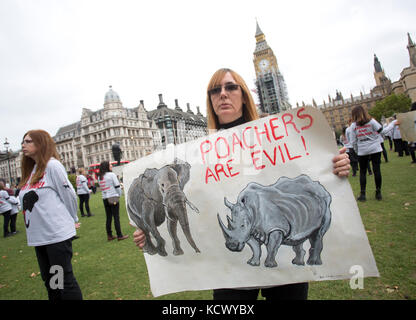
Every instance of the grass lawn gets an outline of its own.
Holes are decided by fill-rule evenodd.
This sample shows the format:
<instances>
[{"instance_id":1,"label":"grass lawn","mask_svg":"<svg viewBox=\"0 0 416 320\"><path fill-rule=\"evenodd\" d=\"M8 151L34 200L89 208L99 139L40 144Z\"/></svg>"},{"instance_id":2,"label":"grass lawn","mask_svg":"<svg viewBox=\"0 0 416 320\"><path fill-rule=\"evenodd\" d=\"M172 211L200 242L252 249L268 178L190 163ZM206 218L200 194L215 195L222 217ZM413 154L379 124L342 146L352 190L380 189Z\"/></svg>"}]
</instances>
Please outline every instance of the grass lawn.
<instances>
[{"instance_id":1,"label":"grass lawn","mask_svg":"<svg viewBox=\"0 0 416 320\"><path fill-rule=\"evenodd\" d=\"M380 278L364 278L364 289L351 290L348 280L316 282L310 282L309 299L339 299L343 300L360 299L416 299L416 164L410 164L410 157L399 158L396 154L389 152L389 163L382 163L383 188L382 186L383 201L374 200L375 190L373 176L367 178L367 201L358 205L377 264L380 274ZM134 245L132 239L133 228L129 225L123 198L120 211L122 232L131 236L128 240L107 242L105 228L105 215L100 192L90 198L90 207L95 216L88 218L80 218L81 227L78 231L79 239L73 241L73 266L75 275L82 291L85 300L145 300L154 299L151 293L143 254ZM22 217L19 212L17 228L20 232L15 236L7 238L0 238L0 300L47 300L46 290L40 276L34 248L27 246L25 230ZM192 291L163 296L156 299L187 300L212 299L212 291ZM359 191L359 176L349 178L355 196Z\"/></svg>"}]
</instances>

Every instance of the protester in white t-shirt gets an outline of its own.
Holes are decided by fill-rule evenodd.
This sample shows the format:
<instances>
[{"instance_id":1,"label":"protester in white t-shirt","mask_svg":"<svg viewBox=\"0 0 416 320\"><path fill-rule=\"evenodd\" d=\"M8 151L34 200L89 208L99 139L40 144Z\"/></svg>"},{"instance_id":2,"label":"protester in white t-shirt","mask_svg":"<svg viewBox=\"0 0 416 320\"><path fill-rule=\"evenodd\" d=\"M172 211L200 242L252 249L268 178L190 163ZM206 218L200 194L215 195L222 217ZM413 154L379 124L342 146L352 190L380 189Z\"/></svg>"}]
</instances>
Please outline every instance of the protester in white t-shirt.
<instances>
[{"instance_id":1,"label":"protester in white t-shirt","mask_svg":"<svg viewBox=\"0 0 416 320\"><path fill-rule=\"evenodd\" d=\"M106 214L106 229L108 242L117 238L119 241L128 238L128 235L123 235L121 229L120 225L119 212L119 203L118 199L122 194L120 183L116 175L112 171L111 173L112 165L108 161L104 161L100 163L99 183L102 194L103 201ZM113 236L111 227L112 223L112 218L114 218L114 223L117 237Z\"/></svg>"},{"instance_id":2,"label":"protester in white t-shirt","mask_svg":"<svg viewBox=\"0 0 416 320\"><path fill-rule=\"evenodd\" d=\"M41 130L30 130L23 136L22 147L23 154L21 163L22 179L19 185L20 189L19 196L22 207L27 236L28 246L34 246L42 278L47 289L49 300L82 300L82 293L74 275L71 261L72 257L72 240L75 235L78 220L77 213L77 198L73 187L69 180L64 166L58 161L59 157L55 143L47 131ZM52 267L58 267L62 270L64 278L64 286L53 287L51 279L54 274L50 272Z\"/></svg>"},{"instance_id":3,"label":"protester in white t-shirt","mask_svg":"<svg viewBox=\"0 0 416 320\"><path fill-rule=\"evenodd\" d=\"M382 178L380 168L382 148L380 142L380 133L382 130L382 125L370 117L366 110L361 106L356 106L352 111L352 120L354 121L351 126L351 140L350 142L353 146L358 156L358 160L360 169L360 183L361 193L357 200L362 201L366 201L366 174L369 161L372 163L374 177L376 188L376 199L381 201L382 197L381 192Z\"/></svg>"},{"instance_id":4,"label":"protester in white t-shirt","mask_svg":"<svg viewBox=\"0 0 416 320\"><path fill-rule=\"evenodd\" d=\"M85 170L84 168L80 168L79 170L78 168L78 175L76 178L77 194L80 200L79 205L80 212L82 217L85 217L84 210L83 208L85 203L85 207L87 214L88 218L89 217L93 216L90 211L89 204L89 199L91 190L89 189L88 185L88 181L86 177L85 176Z\"/></svg>"}]
</instances>

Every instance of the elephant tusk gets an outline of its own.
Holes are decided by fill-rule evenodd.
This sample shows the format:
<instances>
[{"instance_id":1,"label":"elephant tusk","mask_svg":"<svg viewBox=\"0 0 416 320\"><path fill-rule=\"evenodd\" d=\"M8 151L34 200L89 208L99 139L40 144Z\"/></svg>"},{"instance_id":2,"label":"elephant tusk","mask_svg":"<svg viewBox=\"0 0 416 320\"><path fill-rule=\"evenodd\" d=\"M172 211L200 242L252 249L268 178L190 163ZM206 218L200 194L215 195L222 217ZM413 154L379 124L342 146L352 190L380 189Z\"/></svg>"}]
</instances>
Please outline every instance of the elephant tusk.
<instances>
[{"instance_id":1,"label":"elephant tusk","mask_svg":"<svg viewBox=\"0 0 416 320\"><path fill-rule=\"evenodd\" d=\"M166 218L171 221L175 221L169 217L167 210L167 205L166 204L162 202L163 207L164 205L164 210Z\"/></svg>"},{"instance_id":2,"label":"elephant tusk","mask_svg":"<svg viewBox=\"0 0 416 320\"><path fill-rule=\"evenodd\" d=\"M197 213L199 213L199 209L186 198L186 202L190 207L190 208L196 212Z\"/></svg>"}]
</instances>

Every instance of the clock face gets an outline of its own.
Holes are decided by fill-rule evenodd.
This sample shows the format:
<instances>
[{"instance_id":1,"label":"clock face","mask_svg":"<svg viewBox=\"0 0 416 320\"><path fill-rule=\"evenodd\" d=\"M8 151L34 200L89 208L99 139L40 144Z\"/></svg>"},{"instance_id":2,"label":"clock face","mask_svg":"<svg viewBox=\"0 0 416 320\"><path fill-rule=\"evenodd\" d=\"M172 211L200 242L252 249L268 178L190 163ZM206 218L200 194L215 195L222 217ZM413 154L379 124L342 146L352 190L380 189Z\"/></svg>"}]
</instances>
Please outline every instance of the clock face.
<instances>
[{"instance_id":1,"label":"clock face","mask_svg":"<svg viewBox=\"0 0 416 320\"><path fill-rule=\"evenodd\" d=\"M264 71L268 68L269 64L269 61L265 59L264 59L260 61L259 64L259 68L263 71Z\"/></svg>"}]
</instances>

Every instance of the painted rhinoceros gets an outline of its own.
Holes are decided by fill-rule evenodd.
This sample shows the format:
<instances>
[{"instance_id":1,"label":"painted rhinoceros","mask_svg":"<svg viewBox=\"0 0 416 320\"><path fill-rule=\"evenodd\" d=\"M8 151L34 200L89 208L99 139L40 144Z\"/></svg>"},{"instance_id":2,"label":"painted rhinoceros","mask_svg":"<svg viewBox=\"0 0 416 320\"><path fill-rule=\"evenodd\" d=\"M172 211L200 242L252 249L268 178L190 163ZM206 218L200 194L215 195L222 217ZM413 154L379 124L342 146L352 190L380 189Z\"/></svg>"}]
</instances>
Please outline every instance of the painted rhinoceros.
<instances>
[{"instance_id":1,"label":"painted rhinoceros","mask_svg":"<svg viewBox=\"0 0 416 320\"><path fill-rule=\"evenodd\" d=\"M190 174L190 165L176 158L174 162L159 169L149 168L142 174L138 178L134 179L128 191L127 198L127 210L129 215L136 225L145 232L146 240L144 251L152 255L157 253L162 256L166 256L165 241L160 234L157 228L167 219L167 227L174 247L173 254L180 255L184 253L180 246L180 242L177 233L177 223L179 223L187 240L194 250L198 253L200 252L193 239L191 233L187 213L187 204L193 211L200 212L187 198L183 190L185 185L189 180ZM153 243L150 234L156 239L156 247Z\"/></svg>"},{"instance_id":2,"label":"painted rhinoceros","mask_svg":"<svg viewBox=\"0 0 416 320\"><path fill-rule=\"evenodd\" d=\"M330 205L331 201L331 196L319 182L313 181L305 174L293 179L282 177L274 185L266 186L251 182L240 193L235 204L230 203L225 197L224 203L231 211L231 218L227 216L228 228L224 224L218 214L217 217L226 241L225 246L232 251L241 251L247 242L253 252L253 256L247 263L253 266L260 266L261 244L265 245L267 249L267 255L264 266L269 267L277 267L275 258L281 245L292 246L297 256L291 262L297 265L304 265L305 251L302 244L309 239L311 246L307 265L322 265L321 252L323 248L323 237L330 225L331 217Z\"/></svg>"}]
</instances>

